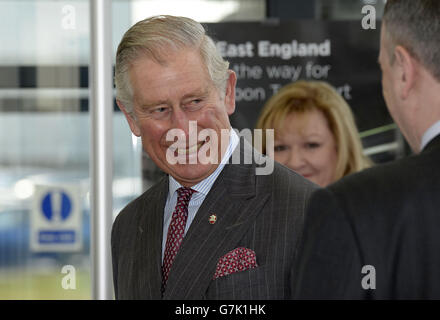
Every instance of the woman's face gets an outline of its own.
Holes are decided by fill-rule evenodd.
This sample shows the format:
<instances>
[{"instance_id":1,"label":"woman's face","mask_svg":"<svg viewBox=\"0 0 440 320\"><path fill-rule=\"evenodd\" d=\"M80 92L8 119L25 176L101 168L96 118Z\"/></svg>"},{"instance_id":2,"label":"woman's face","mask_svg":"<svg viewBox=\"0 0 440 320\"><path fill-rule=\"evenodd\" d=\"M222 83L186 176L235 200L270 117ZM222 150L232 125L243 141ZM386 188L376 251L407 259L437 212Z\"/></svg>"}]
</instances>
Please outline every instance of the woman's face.
<instances>
[{"instance_id":1,"label":"woman's face","mask_svg":"<svg viewBox=\"0 0 440 320\"><path fill-rule=\"evenodd\" d=\"M286 117L283 124L282 129L275 129L274 159L297 172L311 181L323 187L333 182L338 156L336 142L334 136L329 127L328 122L323 112L317 109L313 109L302 113L293 112Z\"/></svg>"}]
</instances>

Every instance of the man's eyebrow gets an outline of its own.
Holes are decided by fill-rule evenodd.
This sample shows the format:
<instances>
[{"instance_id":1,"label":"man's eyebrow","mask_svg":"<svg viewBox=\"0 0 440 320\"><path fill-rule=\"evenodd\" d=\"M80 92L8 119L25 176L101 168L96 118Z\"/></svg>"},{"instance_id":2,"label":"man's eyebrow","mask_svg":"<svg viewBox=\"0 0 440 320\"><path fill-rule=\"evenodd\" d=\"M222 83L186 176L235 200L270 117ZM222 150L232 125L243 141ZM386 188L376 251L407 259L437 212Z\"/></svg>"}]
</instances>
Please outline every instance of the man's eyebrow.
<instances>
[{"instance_id":1,"label":"man's eyebrow","mask_svg":"<svg viewBox=\"0 0 440 320\"><path fill-rule=\"evenodd\" d=\"M184 100L189 98L198 97L204 97L208 96L209 92L209 89L205 88L207 89L204 89L193 92L186 94L181 98Z\"/></svg>"},{"instance_id":2,"label":"man's eyebrow","mask_svg":"<svg viewBox=\"0 0 440 320\"><path fill-rule=\"evenodd\" d=\"M182 101L183 100L196 97L205 97L209 95L210 90L209 88L205 88L200 90L199 90L186 94L182 97ZM154 107L160 105L165 105L169 104L169 100L163 100L151 101L145 100L147 101L140 101L139 105L143 108L149 108Z\"/></svg>"},{"instance_id":3,"label":"man's eyebrow","mask_svg":"<svg viewBox=\"0 0 440 320\"><path fill-rule=\"evenodd\" d=\"M148 101L141 103L140 104L141 107L145 108L149 108L160 105L168 104L169 103L165 100L159 100L157 101Z\"/></svg>"}]
</instances>

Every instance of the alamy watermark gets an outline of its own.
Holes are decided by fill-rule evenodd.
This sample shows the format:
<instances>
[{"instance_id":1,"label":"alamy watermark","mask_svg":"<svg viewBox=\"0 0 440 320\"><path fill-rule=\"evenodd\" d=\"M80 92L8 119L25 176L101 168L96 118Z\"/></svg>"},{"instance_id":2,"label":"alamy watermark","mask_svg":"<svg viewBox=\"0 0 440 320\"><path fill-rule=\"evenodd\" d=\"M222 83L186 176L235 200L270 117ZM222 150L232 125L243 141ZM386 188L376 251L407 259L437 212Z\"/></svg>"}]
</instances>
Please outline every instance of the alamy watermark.
<instances>
[{"instance_id":1,"label":"alamy watermark","mask_svg":"<svg viewBox=\"0 0 440 320\"><path fill-rule=\"evenodd\" d=\"M374 266L370 265L366 265L362 267L361 272L361 273L366 275L362 277L361 285L364 290L372 290L376 289L376 270Z\"/></svg>"},{"instance_id":2,"label":"alamy watermark","mask_svg":"<svg viewBox=\"0 0 440 320\"><path fill-rule=\"evenodd\" d=\"M363 29L366 30L372 29L376 29L376 10L374 6L370 5L363 5L361 13L365 15L362 19L361 24Z\"/></svg>"},{"instance_id":3,"label":"alamy watermark","mask_svg":"<svg viewBox=\"0 0 440 320\"><path fill-rule=\"evenodd\" d=\"M175 128L168 131L166 137L166 142L174 142L167 148L166 155L166 159L168 163L172 165L181 164L218 164L222 161L221 156L228 146L230 134L230 129L222 129L219 136L215 130L210 128L201 129L198 133L197 126L197 121L189 121L188 135L181 129ZM266 154L273 157L274 149L274 129L269 129L265 130L259 129L254 129L253 132L249 129L244 129L240 131L234 129L239 137L243 137L248 141L253 143L257 150L253 149L252 154L245 154L242 160L239 152L233 152L230 163L239 165L242 161L246 164L251 164L253 160L258 166L256 169L256 175L270 175L273 171L274 165L273 160L260 154L263 138L263 131L265 131Z\"/></svg>"},{"instance_id":4,"label":"alamy watermark","mask_svg":"<svg viewBox=\"0 0 440 320\"><path fill-rule=\"evenodd\" d=\"M75 30L76 28L76 10L74 6L72 5L64 5L61 9L62 18L61 21L61 27L65 30Z\"/></svg>"},{"instance_id":5,"label":"alamy watermark","mask_svg":"<svg viewBox=\"0 0 440 320\"><path fill-rule=\"evenodd\" d=\"M76 288L76 271L74 266L70 265L66 265L61 269L61 273L66 275L62 278L61 283L61 287L65 290L75 290Z\"/></svg>"}]
</instances>

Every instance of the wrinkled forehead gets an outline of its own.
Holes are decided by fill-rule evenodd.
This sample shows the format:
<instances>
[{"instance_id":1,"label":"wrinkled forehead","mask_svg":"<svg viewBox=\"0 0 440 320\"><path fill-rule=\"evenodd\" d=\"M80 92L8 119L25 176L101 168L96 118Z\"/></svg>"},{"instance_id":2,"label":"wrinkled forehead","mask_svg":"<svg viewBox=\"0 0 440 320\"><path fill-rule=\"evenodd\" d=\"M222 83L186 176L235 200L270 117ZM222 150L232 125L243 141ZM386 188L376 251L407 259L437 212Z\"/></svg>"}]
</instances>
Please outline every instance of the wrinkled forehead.
<instances>
[{"instance_id":1,"label":"wrinkled forehead","mask_svg":"<svg viewBox=\"0 0 440 320\"><path fill-rule=\"evenodd\" d=\"M130 81L132 85L135 100L151 100L153 96L155 100L163 100L169 96L187 95L196 92L206 91L212 85L207 71L204 67L198 52L189 50L190 51L181 51L174 54L169 54L167 59L160 62L154 60L148 56L139 57L132 65L130 69Z\"/></svg>"},{"instance_id":2,"label":"wrinkled forehead","mask_svg":"<svg viewBox=\"0 0 440 320\"><path fill-rule=\"evenodd\" d=\"M157 42L149 46L139 46L133 49L134 51L130 60L130 65L136 64L138 60L147 58L152 60L157 63L162 65L166 65L170 62L174 60L179 56L188 52L197 52L202 59L200 48L190 45L185 45L181 43L173 42L164 42L160 41L162 42ZM201 60L202 64L204 62Z\"/></svg>"}]
</instances>

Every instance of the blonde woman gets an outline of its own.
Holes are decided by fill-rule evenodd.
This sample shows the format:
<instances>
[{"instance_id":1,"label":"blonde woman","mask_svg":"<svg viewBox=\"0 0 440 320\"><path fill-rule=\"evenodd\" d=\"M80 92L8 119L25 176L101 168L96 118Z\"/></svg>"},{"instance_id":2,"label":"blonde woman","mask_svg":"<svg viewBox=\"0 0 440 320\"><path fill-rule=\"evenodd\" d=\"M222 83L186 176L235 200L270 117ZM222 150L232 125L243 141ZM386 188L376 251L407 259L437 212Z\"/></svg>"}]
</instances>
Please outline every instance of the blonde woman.
<instances>
[{"instance_id":1,"label":"blonde woman","mask_svg":"<svg viewBox=\"0 0 440 320\"><path fill-rule=\"evenodd\" d=\"M347 103L333 87L325 82L319 81L299 81L285 86L269 99L262 111L256 126L259 129L274 129L275 137L273 155L271 150L266 150L266 143L263 138L262 151L272 157L277 161L296 171L311 181L323 187L328 185L348 174L359 171L370 166L372 162L362 153L362 146L351 110Z\"/></svg>"}]
</instances>

